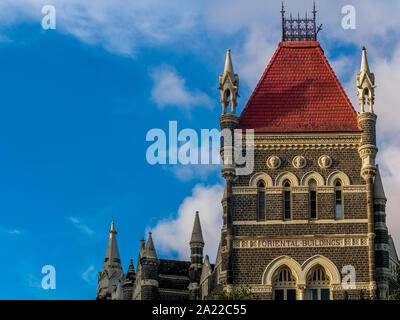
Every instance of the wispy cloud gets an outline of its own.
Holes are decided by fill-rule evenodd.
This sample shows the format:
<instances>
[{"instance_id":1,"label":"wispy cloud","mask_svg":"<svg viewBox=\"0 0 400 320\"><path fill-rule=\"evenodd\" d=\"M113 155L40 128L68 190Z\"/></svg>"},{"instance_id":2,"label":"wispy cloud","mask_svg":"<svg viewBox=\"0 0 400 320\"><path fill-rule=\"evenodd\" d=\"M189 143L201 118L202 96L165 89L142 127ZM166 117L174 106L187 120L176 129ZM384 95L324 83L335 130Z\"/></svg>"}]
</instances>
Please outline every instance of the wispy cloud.
<instances>
[{"instance_id":1,"label":"wispy cloud","mask_svg":"<svg viewBox=\"0 0 400 320\"><path fill-rule=\"evenodd\" d=\"M80 220L74 217L70 216L68 219L74 226L82 232L88 235L93 235L94 233L95 232L91 229L85 224Z\"/></svg>"},{"instance_id":2,"label":"wispy cloud","mask_svg":"<svg viewBox=\"0 0 400 320\"><path fill-rule=\"evenodd\" d=\"M22 230L18 229L11 229L5 228L0 226L0 233L2 233L14 235L20 235L22 232Z\"/></svg>"},{"instance_id":3,"label":"wispy cloud","mask_svg":"<svg viewBox=\"0 0 400 320\"><path fill-rule=\"evenodd\" d=\"M89 284L96 284L96 276L95 267L92 265L90 265L81 275L82 279Z\"/></svg>"},{"instance_id":4,"label":"wispy cloud","mask_svg":"<svg viewBox=\"0 0 400 320\"><path fill-rule=\"evenodd\" d=\"M169 106L188 110L195 106L211 107L213 104L208 95L198 90L190 90L186 84L186 80L180 76L174 68L174 67L164 64L152 69L150 75L154 83L151 93L152 100L156 103L159 108L163 108Z\"/></svg>"}]
</instances>

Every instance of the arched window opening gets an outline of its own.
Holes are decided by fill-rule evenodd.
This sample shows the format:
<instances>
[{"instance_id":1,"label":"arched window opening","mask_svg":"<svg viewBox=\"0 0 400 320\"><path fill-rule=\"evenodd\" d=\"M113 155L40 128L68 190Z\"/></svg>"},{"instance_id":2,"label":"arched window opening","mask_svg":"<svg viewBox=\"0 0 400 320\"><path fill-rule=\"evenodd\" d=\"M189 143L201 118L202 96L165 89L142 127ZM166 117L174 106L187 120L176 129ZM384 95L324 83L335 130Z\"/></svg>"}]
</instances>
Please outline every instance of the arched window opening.
<instances>
[{"instance_id":1,"label":"arched window opening","mask_svg":"<svg viewBox=\"0 0 400 320\"><path fill-rule=\"evenodd\" d=\"M317 185L315 180L311 180L309 184L309 203L310 215L310 219L316 219L317 217Z\"/></svg>"},{"instance_id":2,"label":"arched window opening","mask_svg":"<svg viewBox=\"0 0 400 320\"><path fill-rule=\"evenodd\" d=\"M225 99L227 103L228 106L230 102L230 98L231 94L229 89L228 88L225 92Z\"/></svg>"},{"instance_id":3,"label":"arched window opening","mask_svg":"<svg viewBox=\"0 0 400 320\"><path fill-rule=\"evenodd\" d=\"M335 183L335 219L342 219L343 217L343 193L342 184L339 179Z\"/></svg>"},{"instance_id":4,"label":"arched window opening","mask_svg":"<svg viewBox=\"0 0 400 320\"><path fill-rule=\"evenodd\" d=\"M307 284L308 300L330 300L330 279L326 273L325 269L319 265L311 269L307 277Z\"/></svg>"},{"instance_id":5,"label":"arched window opening","mask_svg":"<svg viewBox=\"0 0 400 320\"><path fill-rule=\"evenodd\" d=\"M291 195L290 182L286 180L283 184L284 188L283 193L283 208L284 220L290 220L291 218Z\"/></svg>"},{"instance_id":6,"label":"arched window opening","mask_svg":"<svg viewBox=\"0 0 400 320\"><path fill-rule=\"evenodd\" d=\"M296 300L296 280L291 271L288 267L284 266L276 271L272 279L273 289L273 296L274 300Z\"/></svg>"},{"instance_id":7,"label":"arched window opening","mask_svg":"<svg viewBox=\"0 0 400 320\"><path fill-rule=\"evenodd\" d=\"M265 185L264 181L259 181L257 185L258 187L258 197L257 202L258 200L257 209L257 217L258 221L266 220L265 219Z\"/></svg>"}]
</instances>

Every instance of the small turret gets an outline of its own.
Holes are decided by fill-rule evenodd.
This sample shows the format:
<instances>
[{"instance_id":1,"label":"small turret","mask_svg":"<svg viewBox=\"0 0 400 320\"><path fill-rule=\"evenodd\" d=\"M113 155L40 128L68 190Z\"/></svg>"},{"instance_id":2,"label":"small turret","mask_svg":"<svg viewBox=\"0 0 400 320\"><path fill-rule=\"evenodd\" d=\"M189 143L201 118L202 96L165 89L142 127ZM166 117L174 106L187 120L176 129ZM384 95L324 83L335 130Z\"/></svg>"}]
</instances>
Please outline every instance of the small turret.
<instances>
[{"instance_id":1,"label":"small turret","mask_svg":"<svg viewBox=\"0 0 400 320\"><path fill-rule=\"evenodd\" d=\"M131 259L125 279L123 286L123 290L124 300L132 300L133 290L133 286L135 282L136 278L136 275L135 270L133 264L133 260Z\"/></svg>"},{"instance_id":2,"label":"small turret","mask_svg":"<svg viewBox=\"0 0 400 320\"><path fill-rule=\"evenodd\" d=\"M140 258L141 268L141 300L153 300L158 299L158 285L159 287L158 278L158 270L159 262L154 245L151 234L149 231L149 236L142 257Z\"/></svg>"},{"instance_id":3,"label":"small turret","mask_svg":"<svg viewBox=\"0 0 400 320\"><path fill-rule=\"evenodd\" d=\"M200 297L199 284L202 268L203 253L204 243L199 216L199 212L196 211L190 244L191 256L191 264L189 270L189 276L190 280L189 289L189 296L191 300L195 300Z\"/></svg>"},{"instance_id":4,"label":"small turret","mask_svg":"<svg viewBox=\"0 0 400 320\"><path fill-rule=\"evenodd\" d=\"M367 59L366 50L364 46L362 50L362 55L360 71L357 75L357 85L359 102L362 114L364 112L365 96L367 96L369 107L369 112L373 112L374 96L375 81L375 77L373 73L371 73L369 67Z\"/></svg>"},{"instance_id":5,"label":"small turret","mask_svg":"<svg viewBox=\"0 0 400 320\"><path fill-rule=\"evenodd\" d=\"M222 113L219 119L221 130L221 144L220 153L222 160L222 175L226 182L224 195L222 200L223 214L223 225L221 235L221 241L224 248L223 261L224 259L224 273L225 277L224 281L229 287L232 283L232 255L231 251L233 238L231 225L232 209L232 183L236 176L235 149L234 132L239 122L236 114L236 110L239 85L239 78L237 74L234 74L230 50L227 50L224 72L219 78L219 88L221 95ZM228 104L231 104L231 113L227 113Z\"/></svg>"}]
</instances>

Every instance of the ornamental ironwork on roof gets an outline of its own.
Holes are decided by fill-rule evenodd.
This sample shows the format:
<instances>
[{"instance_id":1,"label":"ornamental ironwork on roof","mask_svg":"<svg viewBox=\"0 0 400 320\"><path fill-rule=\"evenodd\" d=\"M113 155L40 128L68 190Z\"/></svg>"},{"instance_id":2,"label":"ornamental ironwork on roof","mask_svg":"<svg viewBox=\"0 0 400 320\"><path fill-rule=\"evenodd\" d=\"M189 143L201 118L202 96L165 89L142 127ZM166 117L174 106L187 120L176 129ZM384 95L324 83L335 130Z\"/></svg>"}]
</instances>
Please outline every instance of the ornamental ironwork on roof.
<instances>
[{"instance_id":1,"label":"ornamental ironwork on roof","mask_svg":"<svg viewBox=\"0 0 400 320\"><path fill-rule=\"evenodd\" d=\"M282 8L281 12L282 16L282 41L317 41L317 33L322 29L322 24L317 27L316 24L316 16L315 1L313 7L312 16L310 19L307 15L307 11L305 14L305 18L300 18L300 15L298 14L297 18L293 18L291 12L289 18L286 18L285 15L284 5L282 1Z\"/></svg>"}]
</instances>

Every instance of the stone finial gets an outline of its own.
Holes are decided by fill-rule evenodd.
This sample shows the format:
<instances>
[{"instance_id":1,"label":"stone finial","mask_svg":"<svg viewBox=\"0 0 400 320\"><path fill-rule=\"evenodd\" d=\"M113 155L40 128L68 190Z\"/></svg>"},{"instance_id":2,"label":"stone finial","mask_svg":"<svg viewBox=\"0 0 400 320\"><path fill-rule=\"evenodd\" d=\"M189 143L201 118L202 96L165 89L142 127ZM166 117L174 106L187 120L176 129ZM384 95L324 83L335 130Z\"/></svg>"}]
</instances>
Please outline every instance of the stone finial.
<instances>
[{"instance_id":1,"label":"stone finial","mask_svg":"<svg viewBox=\"0 0 400 320\"><path fill-rule=\"evenodd\" d=\"M366 49L364 46L362 50L362 55L360 71L357 75L357 92L359 100L360 107L361 109L361 113L365 112L364 108L365 100L365 96L367 96L369 107L369 112L373 112L374 96L375 81L375 77L373 73L371 73L369 67L366 53Z\"/></svg>"},{"instance_id":2,"label":"stone finial","mask_svg":"<svg viewBox=\"0 0 400 320\"><path fill-rule=\"evenodd\" d=\"M237 103L237 97L239 97L238 91L239 85L239 79L238 75L234 73L234 71L231 56L229 48L227 51L224 72L223 74L219 76L219 89L221 94L222 114L226 114L228 105L231 104L231 113L235 114Z\"/></svg>"}]
</instances>

